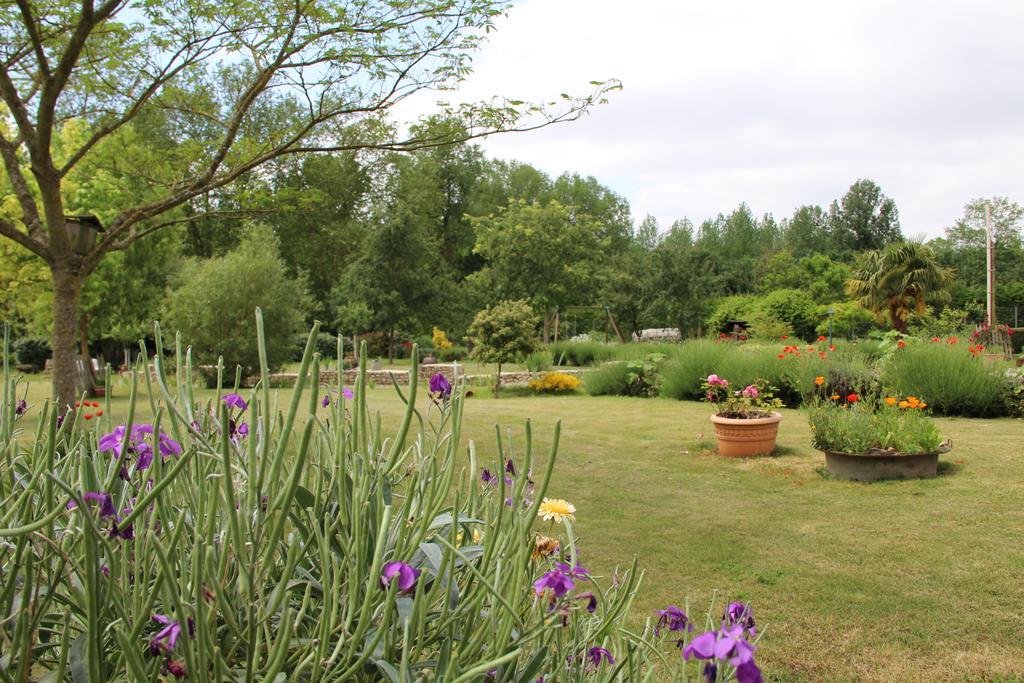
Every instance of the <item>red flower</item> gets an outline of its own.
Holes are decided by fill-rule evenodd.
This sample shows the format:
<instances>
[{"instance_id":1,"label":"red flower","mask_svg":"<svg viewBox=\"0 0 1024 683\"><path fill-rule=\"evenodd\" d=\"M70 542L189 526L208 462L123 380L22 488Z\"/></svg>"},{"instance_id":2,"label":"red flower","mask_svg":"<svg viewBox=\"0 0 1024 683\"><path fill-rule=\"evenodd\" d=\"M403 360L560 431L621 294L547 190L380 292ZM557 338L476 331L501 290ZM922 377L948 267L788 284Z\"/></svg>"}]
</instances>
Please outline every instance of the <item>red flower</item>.
<instances>
[{"instance_id":1,"label":"red flower","mask_svg":"<svg viewBox=\"0 0 1024 683\"><path fill-rule=\"evenodd\" d=\"M906 345L905 341L901 339L901 340L898 341L897 346L899 348L903 349Z\"/></svg>"},{"instance_id":2,"label":"red flower","mask_svg":"<svg viewBox=\"0 0 1024 683\"><path fill-rule=\"evenodd\" d=\"M101 405L97 402L92 402L92 407L97 408L101 407L99 406Z\"/></svg>"},{"instance_id":3,"label":"red flower","mask_svg":"<svg viewBox=\"0 0 1024 683\"><path fill-rule=\"evenodd\" d=\"M836 347L835 345L830 345L829 347L829 351L835 351Z\"/></svg>"},{"instance_id":4,"label":"red flower","mask_svg":"<svg viewBox=\"0 0 1024 683\"><path fill-rule=\"evenodd\" d=\"M93 415L88 413L83 415L84 419L88 420L92 419Z\"/></svg>"},{"instance_id":5,"label":"red flower","mask_svg":"<svg viewBox=\"0 0 1024 683\"><path fill-rule=\"evenodd\" d=\"M823 335L818 337L817 341L820 342L826 341L826 337Z\"/></svg>"},{"instance_id":6,"label":"red flower","mask_svg":"<svg viewBox=\"0 0 1024 683\"><path fill-rule=\"evenodd\" d=\"M104 412L102 409L96 411L96 416L102 416Z\"/></svg>"},{"instance_id":7,"label":"red flower","mask_svg":"<svg viewBox=\"0 0 1024 683\"><path fill-rule=\"evenodd\" d=\"M826 357L826 353L824 352L819 352L819 356L821 359L825 359Z\"/></svg>"},{"instance_id":8,"label":"red flower","mask_svg":"<svg viewBox=\"0 0 1024 683\"><path fill-rule=\"evenodd\" d=\"M787 356L786 355L785 353L781 353L777 355L779 359L783 359Z\"/></svg>"},{"instance_id":9,"label":"red flower","mask_svg":"<svg viewBox=\"0 0 1024 683\"><path fill-rule=\"evenodd\" d=\"M933 342L939 342L942 340L938 337L934 337L930 340Z\"/></svg>"},{"instance_id":10,"label":"red flower","mask_svg":"<svg viewBox=\"0 0 1024 683\"><path fill-rule=\"evenodd\" d=\"M788 339L788 335L783 335L782 334L781 339L784 340Z\"/></svg>"},{"instance_id":11,"label":"red flower","mask_svg":"<svg viewBox=\"0 0 1024 683\"><path fill-rule=\"evenodd\" d=\"M951 337L946 341L950 344L955 344L958 342L957 337L953 336L954 337Z\"/></svg>"},{"instance_id":12,"label":"red flower","mask_svg":"<svg viewBox=\"0 0 1024 683\"><path fill-rule=\"evenodd\" d=\"M859 400L859 396L855 393L851 393L846 397L848 402L851 403L855 403Z\"/></svg>"}]
</instances>

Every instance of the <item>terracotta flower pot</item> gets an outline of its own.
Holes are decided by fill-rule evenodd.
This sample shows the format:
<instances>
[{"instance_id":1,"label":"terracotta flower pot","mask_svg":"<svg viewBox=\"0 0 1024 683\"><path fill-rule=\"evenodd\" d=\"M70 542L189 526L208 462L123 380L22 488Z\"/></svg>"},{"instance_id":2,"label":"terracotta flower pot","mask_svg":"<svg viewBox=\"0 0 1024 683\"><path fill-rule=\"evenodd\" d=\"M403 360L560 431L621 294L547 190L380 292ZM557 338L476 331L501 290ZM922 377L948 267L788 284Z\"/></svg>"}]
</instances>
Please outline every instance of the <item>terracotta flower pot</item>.
<instances>
[{"instance_id":1,"label":"terracotta flower pot","mask_svg":"<svg viewBox=\"0 0 1024 683\"><path fill-rule=\"evenodd\" d=\"M782 418L781 414L773 412L770 416L749 419L722 417L716 414L711 417L716 432L719 454L728 457L741 457L771 454L775 448L779 424Z\"/></svg>"}]
</instances>

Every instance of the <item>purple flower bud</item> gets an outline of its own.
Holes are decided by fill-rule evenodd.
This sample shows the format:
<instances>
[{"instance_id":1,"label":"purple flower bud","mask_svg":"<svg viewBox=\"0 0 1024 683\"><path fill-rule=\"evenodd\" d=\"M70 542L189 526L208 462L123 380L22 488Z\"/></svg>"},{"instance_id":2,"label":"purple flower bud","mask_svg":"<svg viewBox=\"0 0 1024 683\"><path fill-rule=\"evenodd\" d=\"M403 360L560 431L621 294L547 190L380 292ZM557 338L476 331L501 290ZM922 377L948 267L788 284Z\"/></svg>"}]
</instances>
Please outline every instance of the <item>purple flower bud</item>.
<instances>
[{"instance_id":1,"label":"purple flower bud","mask_svg":"<svg viewBox=\"0 0 1024 683\"><path fill-rule=\"evenodd\" d=\"M15 408L15 415L19 416L24 415L28 408L27 400L22 399L17 402Z\"/></svg>"},{"instance_id":2,"label":"purple flower bud","mask_svg":"<svg viewBox=\"0 0 1024 683\"><path fill-rule=\"evenodd\" d=\"M354 398L354 394L352 390L347 387L343 387L342 392L343 397L347 400L351 400Z\"/></svg>"},{"instance_id":3,"label":"purple flower bud","mask_svg":"<svg viewBox=\"0 0 1024 683\"><path fill-rule=\"evenodd\" d=\"M591 665L595 669L599 667L603 659L610 665L615 664L615 659L607 649L595 646L588 649L587 657Z\"/></svg>"},{"instance_id":4,"label":"purple flower bud","mask_svg":"<svg viewBox=\"0 0 1024 683\"><path fill-rule=\"evenodd\" d=\"M444 399L448 399L450 397L452 389L450 382L443 374L437 373L430 378L429 385L430 393L435 394Z\"/></svg>"},{"instance_id":5,"label":"purple flower bud","mask_svg":"<svg viewBox=\"0 0 1024 683\"><path fill-rule=\"evenodd\" d=\"M331 400L330 395L328 392L327 394L325 394L321 402L322 408L326 408L331 404Z\"/></svg>"}]
</instances>

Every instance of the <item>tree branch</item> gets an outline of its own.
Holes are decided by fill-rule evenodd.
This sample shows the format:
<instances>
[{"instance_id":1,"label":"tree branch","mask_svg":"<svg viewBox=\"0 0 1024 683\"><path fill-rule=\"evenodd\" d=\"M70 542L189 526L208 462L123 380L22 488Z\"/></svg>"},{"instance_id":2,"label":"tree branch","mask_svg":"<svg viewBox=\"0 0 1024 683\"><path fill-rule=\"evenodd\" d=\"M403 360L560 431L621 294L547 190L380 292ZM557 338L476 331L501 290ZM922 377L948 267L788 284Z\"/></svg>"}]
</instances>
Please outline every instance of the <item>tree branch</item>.
<instances>
[{"instance_id":1,"label":"tree branch","mask_svg":"<svg viewBox=\"0 0 1024 683\"><path fill-rule=\"evenodd\" d=\"M22 21L26 28L33 49L36 54L37 61L41 73L44 78L49 78L51 74L49 64L45 52L42 39L39 33L37 24L35 18L32 14L31 8L26 0L17 0L17 4L22 15Z\"/></svg>"},{"instance_id":2,"label":"tree branch","mask_svg":"<svg viewBox=\"0 0 1024 683\"><path fill-rule=\"evenodd\" d=\"M48 263L52 263L52 258L46 246L25 233L17 229L15 225L5 220L0 219L0 234L9 238L28 249L42 258Z\"/></svg>"},{"instance_id":3,"label":"tree branch","mask_svg":"<svg viewBox=\"0 0 1024 683\"><path fill-rule=\"evenodd\" d=\"M21 171L21 165L17 155L17 144L8 141L0 131L0 156L3 160L8 179L11 184L22 210L23 221L29 230L29 235L41 244L46 243L44 230L35 200Z\"/></svg>"}]
</instances>

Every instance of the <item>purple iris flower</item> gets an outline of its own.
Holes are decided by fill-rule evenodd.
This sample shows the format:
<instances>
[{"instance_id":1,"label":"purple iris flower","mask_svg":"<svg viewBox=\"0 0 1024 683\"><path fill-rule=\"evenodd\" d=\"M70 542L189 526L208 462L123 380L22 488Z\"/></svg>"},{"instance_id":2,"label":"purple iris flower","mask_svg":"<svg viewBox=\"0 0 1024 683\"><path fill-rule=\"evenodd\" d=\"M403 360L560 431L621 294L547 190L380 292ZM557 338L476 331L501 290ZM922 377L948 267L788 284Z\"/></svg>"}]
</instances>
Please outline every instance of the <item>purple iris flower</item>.
<instances>
[{"instance_id":1,"label":"purple iris flower","mask_svg":"<svg viewBox=\"0 0 1024 683\"><path fill-rule=\"evenodd\" d=\"M717 663L713 660L705 663L702 673L705 683L715 683L717 676Z\"/></svg>"},{"instance_id":2,"label":"purple iris flower","mask_svg":"<svg viewBox=\"0 0 1024 683\"><path fill-rule=\"evenodd\" d=\"M408 564L399 561L395 561L384 565L382 575L380 580L382 587L387 588L397 576L397 584L400 592L405 593L410 591L414 586L420 573L421 572Z\"/></svg>"},{"instance_id":3,"label":"purple iris flower","mask_svg":"<svg viewBox=\"0 0 1024 683\"><path fill-rule=\"evenodd\" d=\"M714 658L715 644L717 639L718 633L714 631L708 631L696 637L687 644L683 650L683 657L687 662L692 655L698 659L705 660Z\"/></svg>"},{"instance_id":4,"label":"purple iris flower","mask_svg":"<svg viewBox=\"0 0 1024 683\"><path fill-rule=\"evenodd\" d=\"M116 457L120 457L123 442L126 431L126 427L122 425L115 428L113 432L100 437L98 444L98 452L113 451Z\"/></svg>"},{"instance_id":5,"label":"purple iris flower","mask_svg":"<svg viewBox=\"0 0 1024 683\"><path fill-rule=\"evenodd\" d=\"M658 611L659 616L659 620L654 630L655 635L660 635L660 630L666 626L670 632L679 632L692 631L693 628L689 621L688 617L683 610L674 605L671 605L666 608Z\"/></svg>"},{"instance_id":6,"label":"purple iris flower","mask_svg":"<svg viewBox=\"0 0 1024 683\"><path fill-rule=\"evenodd\" d=\"M607 649L595 646L590 648L587 653L587 657L590 663L595 669L599 667L603 659L610 665L615 664L615 659Z\"/></svg>"},{"instance_id":7,"label":"purple iris flower","mask_svg":"<svg viewBox=\"0 0 1024 683\"><path fill-rule=\"evenodd\" d=\"M515 467L512 459L510 457L506 463L505 468L505 472L514 476L516 473Z\"/></svg>"},{"instance_id":8,"label":"purple iris flower","mask_svg":"<svg viewBox=\"0 0 1024 683\"><path fill-rule=\"evenodd\" d=\"M450 382L443 374L437 373L430 378L429 383L429 389L432 394L436 394L443 399L447 399L450 397L452 389Z\"/></svg>"},{"instance_id":9,"label":"purple iris flower","mask_svg":"<svg viewBox=\"0 0 1024 683\"><path fill-rule=\"evenodd\" d=\"M347 387L343 387L342 394L346 400L351 400L354 398L354 394L352 390Z\"/></svg>"},{"instance_id":10,"label":"purple iris flower","mask_svg":"<svg viewBox=\"0 0 1024 683\"><path fill-rule=\"evenodd\" d=\"M597 599L593 592L586 592L577 595L576 599L584 600L588 600L587 608L588 613L595 613L597 606Z\"/></svg>"},{"instance_id":11,"label":"purple iris flower","mask_svg":"<svg viewBox=\"0 0 1024 683\"><path fill-rule=\"evenodd\" d=\"M554 570L546 573L534 582L534 590L537 595L541 595L547 590L551 590L553 594L556 598L561 598L576 586L572 577L558 570Z\"/></svg>"},{"instance_id":12,"label":"purple iris flower","mask_svg":"<svg viewBox=\"0 0 1024 683\"><path fill-rule=\"evenodd\" d=\"M735 675L737 683L763 683L763 679L760 670L752 659L751 659L736 667Z\"/></svg>"},{"instance_id":13,"label":"purple iris flower","mask_svg":"<svg viewBox=\"0 0 1024 683\"><path fill-rule=\"evenodd\" d=\"M162 456L166 458L176 455L180 455L182 452L182 447L178 442L161 432L158 437L159 449Z\"/></svg>"},{"instance_id":14,"label":"purple iris flower","mask_svg":"<svg viewBox=\"0 0 1024 683\"><path fill-rule=\"evenodd\" d=\"M168 616L160 614L155 614L152 619L165 627L157 632L150 641L149 651L151 655L166 654L173 650L181 633L181 626L179 622L175 620L171 620Z\"/></svg>"},{"instance_id":15,"label":"purple iris flower","mask_svg":"<svg viewBox=\"0 0 1024 683\"><path fill-rule=\"evenodd\" d=\"M136 469L141 471L147 469L152 464L153 452L150 446L144 442L142 442L135 446L135 450L138 455L138 458L136 464Z\"/></svg>"},{"instance_id":16,"label":"purple iris flower","mask_svg":"<svg viewBox=\"0 0 1024 683\"><path fill-rule=\"evenodd\" d=\"M17 402L15 408L15 415L19 416L24 415L28 408L27 400L22 399Z\"/></svg>"},{"instance_id":17,"label":"purple iris flower","mask_svg":"<svg viewBox=\"0 0 1024 683\"><path fill-rule=\"evenodd\" d=\"M722 660L727 660L734 666L738 666L752 660L754 648L745 638L745 633L742 625L736 625L726 629L722 629L718 635L718 639L715 644L714 651L716 658Z\"/></svg>"},{"instance_id":18,"label":"purple iris flower","mask_svg":"<svg viewBox=\"0 0 1024 683\"><path fill-rule=\"evenodd\" d=\"M723 626L727 627L738 624L747 630L752 635L756 635L755 622L752 615L752 607L748 604L737 602L733 602L728 605L723 620Z\"/></svg>"},{"instance_id":19,"label":"purple iris flower","mask_svg":"<svg viewBox=\"0 0 1024 683\"><path fill-rule=\"evenodd\" d=\"M247 437L249 433L249 427L247 423L243 423L238 426L236 433L239 437Z\"/></svg>"},{"instance_id":20,"label":"purple iris flower","mask_svg":"<svg viewBox=\"0 0 1024 683\"><path fill-rule=\"evenodd\" d=\"M321 402L323 408L327 408L330 405L331 401L330 394L328 393L326 394L325 394Z\"/></svg>"},{"instance_id":21,"label":"purple iris flower","mask_svg":"<svg viewBox=\"0 0 1024 683\"><path fill-rule=\"evenodd\" d=\"M238 408L243 411L248 408L246 401L239 395L235 393L230 393L225 395L221 398L227 405L230 408Z\"/></svg>"},{"instance_id":22,"label":"purple iris flower","mask_svg":"<svg viewBox=\"0 0 1024 683\"><path fill-rule=\"evenodd\" d=\"M126 508L121 511L121 513L112 524L109 534L109 538L120 538L124 540L130 540L134 539L134 525L130 524L125 526L120 526L123 519L132 512L132 508Z\"/></svg>"},{"instance_id":23,"label":"purple iris flower","mask_svg":"<svg viewBox=\"0 0 1024 683\"><path fill-rule=\"evenodd\" d=\"M488 468L482 468L481 476L481 480L484 484L489 485L493 485L498 479L490 472Z\"/></svg>"},{"instance_id":24,"label":"purple iris flower","mask_svg":"<svg viewBox=\"0 0 1024 683\"><path fill-rule=\"evenodd\" d=\"M573 579L577 579L588 580L589 570L582 567L578 564L571 568L568 564L560 562L554 562L555 566L558 571Z\"/></svg>"},{"instance_id":25,"label":"purple iris flower","mask_svg":"<svg viewBox=\"0 0 1024 683\"><path fill-rule=\"evenodd\" d=\"M116 517L116 509L113 503L111 494L104 492L85 492L82 497L86 501L100 502L99 513L101 517Z\"/></svg>"}]
</instances>

